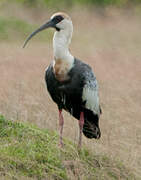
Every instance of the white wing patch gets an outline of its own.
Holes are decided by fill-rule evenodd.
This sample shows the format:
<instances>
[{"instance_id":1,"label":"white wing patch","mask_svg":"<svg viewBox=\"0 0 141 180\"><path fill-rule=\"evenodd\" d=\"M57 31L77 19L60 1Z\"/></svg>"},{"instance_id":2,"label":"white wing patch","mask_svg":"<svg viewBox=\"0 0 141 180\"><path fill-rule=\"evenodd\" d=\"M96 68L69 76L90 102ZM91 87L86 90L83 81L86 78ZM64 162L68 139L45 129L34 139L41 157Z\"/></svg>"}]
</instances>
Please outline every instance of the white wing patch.
<instances>
[{"instance_id":1,"label":"white wing patch","mask_svg":"<svg viewBox=\"0 0 141 180\"><path fill-rule=\"evenodd\" d=\"M47 66L45 70L45 72L48 70L49 66Z\"/></svg>"},{"instance_id":2,"label":"white wing patch","mask_svg":"<svg viewBox=\"0 0 141 180\"><path fill-rule=\"evenodd\" d=\"M87 102L86 103L86 105L85 103L86 108L92 111L96 114L100 115L99 100L98 91L98 87L96 79L95 81L92 85L90 81L88 82L87 83L84 87L83 89L82 100Z\"/></svg>"}]
</instances>

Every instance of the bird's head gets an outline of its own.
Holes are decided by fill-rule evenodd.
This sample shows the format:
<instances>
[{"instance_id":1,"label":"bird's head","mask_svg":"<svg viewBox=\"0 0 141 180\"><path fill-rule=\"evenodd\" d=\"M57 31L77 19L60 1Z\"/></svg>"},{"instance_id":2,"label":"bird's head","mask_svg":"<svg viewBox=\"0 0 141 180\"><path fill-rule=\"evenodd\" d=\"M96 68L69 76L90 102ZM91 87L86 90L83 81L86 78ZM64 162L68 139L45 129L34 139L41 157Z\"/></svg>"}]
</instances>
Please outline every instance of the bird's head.
<instances>
[{"instance_id":1,"label":"bird's head","mask_svg":"<svg viewBox=\"0 0 141 180\"><path fill-rule=\"evenodd\" d=\"M71 19L67 14L62 12L58 12L58 13L53 14L48 22L47 22L40 27L29 35L24 44L23 47L24 48L29 40L35 35L39 32L48 28L53 28L57 31L59 32L65 30L67 30L72 31L73 29L73 27Z\"/></svg>"},{"instance_id":2,"label":"bird's head","mask_svg":"<svg viewBox=\"0 0 141 180\"><path fill-rule=\"evenodd\" d=\"M71 18L65 13L59 12L60 13L56 13L52 15L50 20L54 22L55 26L55 29L58 31L64 30L70 28L71 28L72 24Z\"/></svg>"}]
</instances>

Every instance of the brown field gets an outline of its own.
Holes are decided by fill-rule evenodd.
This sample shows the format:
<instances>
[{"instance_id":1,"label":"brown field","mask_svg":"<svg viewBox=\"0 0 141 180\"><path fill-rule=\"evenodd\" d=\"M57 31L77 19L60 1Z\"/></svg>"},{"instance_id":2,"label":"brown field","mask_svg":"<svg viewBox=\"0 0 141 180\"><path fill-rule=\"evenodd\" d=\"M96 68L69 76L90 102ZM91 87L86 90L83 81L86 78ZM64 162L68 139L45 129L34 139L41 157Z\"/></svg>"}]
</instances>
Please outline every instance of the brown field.
<instances>
[{"instance_id":1,"label":"brown field","mask_svg":"<svg viewBox=\"0 0 141 180\"><path fill-rule=\"evenodd\" d=\"M84 11L79 13L75 10L70 12L74 25L74 33L71 45L71 51L73 55L91 65L96 75L99 85L100 99L103 112L100 121L102 136L100 140L92 140L86 139L83 135L83 141L86 146L97 154L106 154L114 159L118 159L122 161L130 168L134 170L137 175L141 176L141 24L140 17L137 17L126 12L111 11L104 16L103 14L100 15L93 12ZM44 79L44 71L51 61L52 57L52 43L48 42L37 42L36 39L30 42L27 48L23 49L21 47L23 42L16 40L16 42L0 42L0 113L4 114L9 119L33 123L42 128L48 128L54 130L58 130L58 113L56 105L52 101L47 92ZM70 138L76 143L78 139L78 126L77 121L68 114L64 112L65 121L64 136ZM35 22L36 17L32 17L29 13L29 19ZM20 17L24 17L24 13L20 13ZM49 17L50 13L45 16ZM27 13L25 19L28 17ZM43 20L39 22L42 24Z\"/></svg>"}]
</instances>

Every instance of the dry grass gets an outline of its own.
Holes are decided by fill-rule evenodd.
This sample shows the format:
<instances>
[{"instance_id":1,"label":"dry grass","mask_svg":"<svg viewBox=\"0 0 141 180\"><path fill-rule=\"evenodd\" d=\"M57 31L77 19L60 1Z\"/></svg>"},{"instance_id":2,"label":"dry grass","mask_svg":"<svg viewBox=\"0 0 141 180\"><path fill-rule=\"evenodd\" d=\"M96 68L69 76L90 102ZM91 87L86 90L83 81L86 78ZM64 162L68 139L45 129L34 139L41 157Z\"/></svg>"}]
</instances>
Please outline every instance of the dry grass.
<instances>
[{"instance_id":1,"label":"dry grass","mask_svg":"<svg viewBox=\"0 0 141 180\"><path fill-rule=\"evenodd\" d=\"M141 176L141 132L141 75L141 38L140 34L141 24L139 18L135 16L132 16L126 12L121 14L117 11L111 11L105 16L101 16L94 13L85 11L80 13L74 10L71 14L74 24L74 34L71 46L72 53L76 56L92 66L99 82L100 88L100 94L103 113L100 122L102 136L99 141L89 140L83 137L83 142L93 151L98 154L106 154L113 158L122 160L127 166L135 171L135 173ZM53 130L58 128L58 114L56 106L52 101L46 90L44 79L44 71L51 61L52 57L52 44L48 43L35 42L35 40L33 40L26 49L22 49L21 46L23 42L11 43L4 43L0 44L0 73L0 112L10 119L31 122L36 124L40 127L45 127ZM78 132L77 121L64 112L65 122L64 135L72 139L77 142L78 136Z\"/></svg>"}]
</instances>

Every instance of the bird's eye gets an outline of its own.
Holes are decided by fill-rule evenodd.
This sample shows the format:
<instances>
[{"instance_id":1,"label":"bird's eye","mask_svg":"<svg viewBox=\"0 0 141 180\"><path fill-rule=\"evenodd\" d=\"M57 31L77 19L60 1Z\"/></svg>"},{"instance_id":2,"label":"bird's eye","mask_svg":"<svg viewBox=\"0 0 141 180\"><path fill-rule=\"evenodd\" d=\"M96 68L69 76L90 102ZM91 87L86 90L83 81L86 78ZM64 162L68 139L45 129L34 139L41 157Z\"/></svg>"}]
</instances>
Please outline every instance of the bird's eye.
<instances>
[{"instance_id":1,"label":"bird's eye","mask_svg":"<svg viewBox=\"0 0 141 180\"><path fill-rule=\"evenodd\" d=\"M60 22L64 19L61 15L57 15L59 16L56 16L52 19L56 24Z\"/></svg>"}]
</instances>

